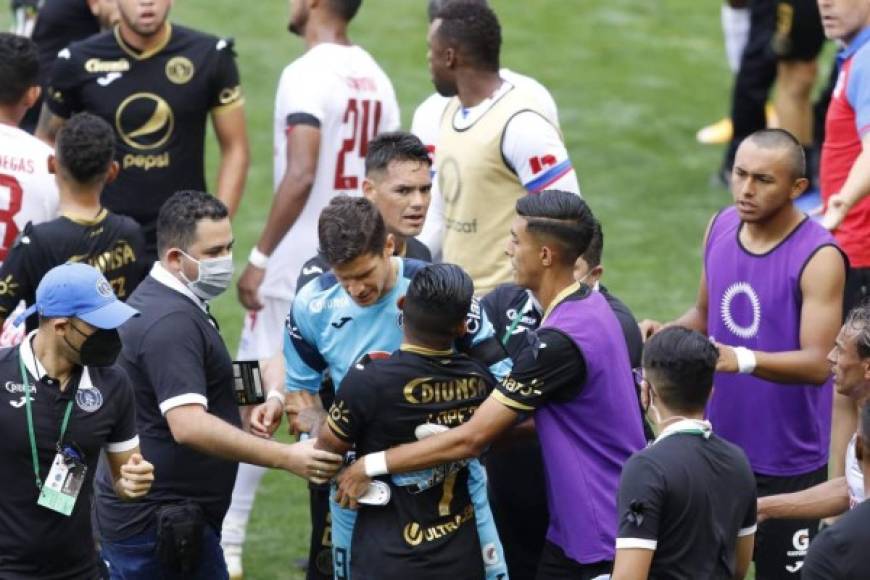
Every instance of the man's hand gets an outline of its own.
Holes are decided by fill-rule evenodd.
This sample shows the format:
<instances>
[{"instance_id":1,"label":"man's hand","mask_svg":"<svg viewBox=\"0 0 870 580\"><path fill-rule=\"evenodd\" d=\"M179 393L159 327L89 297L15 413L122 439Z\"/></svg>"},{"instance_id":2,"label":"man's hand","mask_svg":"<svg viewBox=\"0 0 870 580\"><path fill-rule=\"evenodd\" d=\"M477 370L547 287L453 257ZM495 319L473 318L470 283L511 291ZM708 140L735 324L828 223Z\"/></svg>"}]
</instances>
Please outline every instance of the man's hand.
<instances>
[{"instance_id":1,"label":"man's hand","mask_svg":"<svg viewBox=\"0 0 870 580\"><path fill-rule=\"evenodd\" d=\"M643 319L638 325L644 342L660 331L665 326L661 322L649 319Z\"/></svg>"},{"instance_id":2,"label":"man's hand","mask_svg":"<svg viewBox=\"0 0 870 580\"><path fill-rule=\"evenodd\" d=\"M343 459L341 455L315 448L316 439L310 439L290 445L285 445L286 453L279 467L317 484L322 484L327 482L336 474L343 464Z\"/></svg>"},{"instance_id":3,"label":"man's hand","mask_svg":"<svg viewBox=\"0 0 870 580\"><path fill-rule=\"evenodd\" d=\"M360 457L358 460L341 472L337 480L336 502L342 507L353 509L357 508L357 499L365 493L372 480L365 474L364 457Z\"/></svg>"},{"instance_id":4,"label":"man's hand","mask_svg":"<svg viewBox=\"0 0 870 580\"><path fill-rule=\"evenodd\" d=\"M717 372L733 373L739 373L739 367L736 354L733 347L714 342L715 346L719 349L719 358L717 362L716 369Z\"/></svg>"},{"instance_id":5,"label":"man's hand","mask_svg":"<svg viewBox=\"0 0 870 580\"><path fill-rule=\"evenodd\" d=\"M119 498L126 500L134 500L143 497L149 492L154 480L154 466L143 458L141 454L135 452L124 465L120 467L120 477L115 484L115 491Z\"/></svg>"},{"instance_id":6,"label":"man's hand","mask_svg":"<svg viewBox=\"0 0 870 580\"><path fill-rule=\"evenodd\" d=\"M834 230L843 222L851 206L846 198L839 193L831 196L828 201L826 210L820 224L828 230Z\"/></svg>"},{"instance_id":7,"label":"man's hand","mask_svg":"<svg viewBox=\"0 0 870 580\"><path fill-rule=\"evenodd\" d=\"M291 435L298 435L301 433L309 433L308 429L313 426L315 417L306 413L300 421L297 421L298 415L307 409L312 408L317 410L322 414L320 421L325 417L325 411L323 410L321 401L318 395L302 390L288 392L285 399L285 411L288 421L288 430Z\"/></svg>"},{"instance_id":8,"label":"man's hand","mask_svg":"<svg viewBox=\"0 0 870 580\"><path fill-rule=\"evenodd\" d=\"M308 433L311 437L316 438L320 429L326 417L326 411L320 407L307 407L300 409L292 409L288 407L288 417L293 416L291 428L294 434Z\"/></svg>"},{"instance_id":9,"label":"man's hand","mask_svg":"<svg viewBox=\"0 0 870 580\"><path fill-rule=\"evenodd\" d=\"M250 424L250 432L258 437L271 438L280 425L284 408L282 403L276 397L270 397L266 402L255 407L251 415Z\"/></svg>"},{"instance_id":10,"label":"man's hand","mask_svg":"<svg viewBox=\"0 0 870 580\"><path fill-rule=\"evenodd\" d=\"M262 309L263 305L258 296L259 289L262 284L265 274L265 269L258 268L248 263L237 283L238 298L243 307L249 310L258 311Z\"/></svg>"}]
</instances>

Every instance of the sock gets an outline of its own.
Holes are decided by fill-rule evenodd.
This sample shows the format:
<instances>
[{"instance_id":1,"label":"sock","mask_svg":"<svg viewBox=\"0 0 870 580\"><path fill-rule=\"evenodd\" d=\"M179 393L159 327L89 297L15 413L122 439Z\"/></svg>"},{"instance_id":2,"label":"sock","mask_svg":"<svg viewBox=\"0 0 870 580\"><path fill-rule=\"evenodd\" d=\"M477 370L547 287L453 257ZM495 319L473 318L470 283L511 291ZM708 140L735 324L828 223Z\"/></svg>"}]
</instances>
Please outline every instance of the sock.
<instances>
[{"instance_id":1,"label":"sock","mask_svg":"<svg viewBox=\"0 0 870 580\"><path fill-rule=\"evenodd\" d=\"M735 8L723 3L721 10L721 20L723 31L727 59L733 74L736 74L739 69L742 55L748 40L750 25L750 16L748 8Z\"/></svg>"},{"instance_id":2,"label":"sock","mask_svg":"<svg viewBox=\"0 0 870 580\"><path fill-rule=\"evenodd\" d=\"M233 545L240 546L244 544L246 529L258 487L267 468L244 463L240 463L235 484L233 491L231 504L223 523L222 536L221 540L223 545Z\"/></svg>"}]
</instances>

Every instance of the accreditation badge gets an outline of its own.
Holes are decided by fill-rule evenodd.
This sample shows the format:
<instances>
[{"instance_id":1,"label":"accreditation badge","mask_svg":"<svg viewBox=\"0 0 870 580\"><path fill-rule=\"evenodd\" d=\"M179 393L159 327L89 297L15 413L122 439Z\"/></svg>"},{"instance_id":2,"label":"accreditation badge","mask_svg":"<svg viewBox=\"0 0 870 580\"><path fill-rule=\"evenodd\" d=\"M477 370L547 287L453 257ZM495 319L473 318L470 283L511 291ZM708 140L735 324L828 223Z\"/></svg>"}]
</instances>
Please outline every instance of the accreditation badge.
<instances>
[{"instance_id":1,"label":"accreditation badge","mask_svg":"<svg viewBox=\"0 0 870 580\"><path fill-rule=\"evenodd\" d=\"M38 505L67 516L71 515L84 482L87 467L77 452L72 447L67 447L55 455L51 468L38 498Z\"/></svg>"}]
</instances>

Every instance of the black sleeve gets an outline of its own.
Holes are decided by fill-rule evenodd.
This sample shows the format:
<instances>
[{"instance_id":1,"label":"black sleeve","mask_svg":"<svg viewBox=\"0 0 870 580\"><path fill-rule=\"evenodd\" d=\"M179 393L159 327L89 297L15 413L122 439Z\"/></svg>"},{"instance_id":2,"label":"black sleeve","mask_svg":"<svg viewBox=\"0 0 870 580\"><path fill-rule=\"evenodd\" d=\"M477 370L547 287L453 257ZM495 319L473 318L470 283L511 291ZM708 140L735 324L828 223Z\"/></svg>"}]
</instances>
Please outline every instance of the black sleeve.
<instances>
[{"instance_id":1,"label":"black sleeve","mask_svg":"<svg viewBox=\"0 0 870 580\"><path fill-rule=\"evenodd\" d=\"M51 112L59 117L66 119L83 109L80 96L80 85L83 73L83 66L80 60L67 48L63 48L52 66L48 81L48 86L44 99L45 104Z\"/></svg>"},{"instance_id":2,"label":"black sleeve","mask_svg":"<svg viewBox=\"0 0 870 580\"><path fill-rule=\"evenodd\" d=\"M801 580L829 580L837 578L848 578L846 571L840 569L841 558L841 547L836 537L836 525L824 530L818 534L810 545L802 570Z\"/></svg>"},{"instance_id":3,"label":"black sleeve","mask_svg":"<svg viewBox=\"0 0 870 580\"><path fill-rule=\"evenodd\" d=\"M750 492L750 500L747 506L743 520L741 522L741 527L738 533L739 537L747 536L756 532L757 526L757 488L755 485L747 486L747 488Z\"/></svg>"},{"instance_id":4,"label":"black sleeve","mask_svg":"<svg viewBox=\"0 0 870 580\"><path fill-rule=\"evenodd\" d=\"M659 536L661 515L666 501L666 484L663 473L656 465L641 453L633 456L626 462L621 475L618 496L618 527L616 548L637 548L655 550Z\"/></svg>"},{"instance_id":5,"label":"black sleeve","mask_svg":"<svg viewBox=\"0 0 870 580\"><path fill-rule=\"evenodd\" d=\"M237 65L233 39L220 39L217 44L217 59L211 81L210 109L217 109L227 108L244 102L240 81L240 77Z\"/></svg>"},{"instance_id":6,"label":"black sleeve","mask_svg":"<svg viewBox=\"0 0 870 580\"><path fill-rule=\"evenodd\" d=\"M358 440L366 425L371 422L375 415L378 404L378 395L379 389L369 381L370 372L366 371L362 364L357 364L347 373L335 395L335 399L329 411L327 423L332 432L340 439L348 443L354 443Z\"/></svg>"},{"instance_id":7,"label":"black sleeve","mask_svg":"<svg viewBox=\"0 0 870 580\"><path fill-rule=\"evenodd\" d=\"M34 250L32 242L32 224L28 223L18 237L9 251L0 268L0 316L7 317L12 313L20 301L33 296L35 292L35 287L39 279L34 280L32 276L33 270L31 263Z\"/></svg>"},{"instance_id":8,"label":"black sleeve","mask_svg":"<svg viewBox=\"0 0 870 580\"><path fill-rule=\"evenodd\" d=\"M329 268L322 256L318 254L304 263L299 273L296 284L296 290L297 292L312 280L329 270Z\"/></svg>"},{"instance_id":9,"label":"black sleeve","mask_svg":"<svg viewBox=\"0 0 870 580\"><path fill-rule=\"evenodd\" d=\"M148 261L145 256L145 239L140 227L131 219L131 226L129 232L126 236L135 258L135 265L128 288L127 299L139 284L148 274L153 264Z\"/></svg>"},{"instance_id":10,"label":"black sleeve","mask_svg":"<svg viewBox=\"0 0 870 580\"><path fill-rule=\"evenodd\" d=\"M533 343L519 354L511 372L498 386L494 396L505 405L521 412L531 411L551 401L566 401L576 396L586 378L586 367L582 352L572 339L560 331L551 328L547 328L528 334Z\"/></svg>"},{"instance_id":11,"label":"black sleeve","mask_svg":"<svg viewBox=\"0 0 870 580\"><path fill-rule=\"evenodd\" d=\"M639 368L642 363L643 341L637 321L633 314L630 310L622 301L608 293L602 292L614 313L620 325L627 345L630 362L632 368Z\"/></svg>"},{"instance_id":12,"label":"black sleeve","mask_svg":"<svg viewBox=\"0 0 870 580\"><path fill-rule=\"evenodd\" d=\"M138 445L135 405L133 390L128 377L118 366L110 370L117 376L114 387L118 391L113 395L117 397L115 406L116 420L106 441L106 450L111 453L116 452L126 452Z\"/></svg>"}]
</instances>

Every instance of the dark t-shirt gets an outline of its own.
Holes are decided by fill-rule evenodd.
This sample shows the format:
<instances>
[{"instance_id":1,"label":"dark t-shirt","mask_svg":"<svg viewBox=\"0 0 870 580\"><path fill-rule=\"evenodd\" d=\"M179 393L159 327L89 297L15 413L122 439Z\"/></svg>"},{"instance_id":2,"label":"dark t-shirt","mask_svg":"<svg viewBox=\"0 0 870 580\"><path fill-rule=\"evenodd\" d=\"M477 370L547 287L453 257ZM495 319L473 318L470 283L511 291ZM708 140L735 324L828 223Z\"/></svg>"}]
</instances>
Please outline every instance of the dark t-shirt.
<instances>
[{"instance_id":1,"label":"dark t-shirt","mask_svg":"<svg viewBox=\"0 0 870 580\"><path fill-rule=\"evenodd\" d=\"M621 476L618 499L619 530L617 536L617 548L655 549L649 579L695 580L701 578L713 580L733 578L737 537L754 533L756 525L756 483L746 456L740 449L713 434L706 440L702 435L685 432L677 432L660 439L650 447L633 455L625 465Z\"/></svg>"},{"instance_id":2,"label":"dark t-shirt","mask_svg":"<svg viewBox=\"0 0 870 580\"><path fill-rule=\"evenodd\" d=\"M86 0L46 0L39 10L37 19L32 34L32 39L38 47L40 66L40 82L44 85L59 51L73 42L85 39L100 32L100 24L94 16Z\"/></svg>"},{"instance_id":3,"label":"dark t-shirt","mask_svg":"<svg viewBox=\"0 0 870 580\"><path fill-rule=\"evenodd\" d=\"M819 533L810 545L803 567L801 578L805 580L865 580L870 578L870 557L867 552L870 545L870 501L864 501L851 510L832 526Z\"/></svg>"},{"instance_id":4,"label":"dark t-shirt","mask_svg":"<svg viewBox=\"0 0 870 580\"><path fill-rule=\"evenodd\" d=\"M3 493L0 497L0 579L19 580L38 578L42 580L98 578L98 563L90 517L93 482L101 449L116 452L128 451L137 445L135 409L132 389L125 373L119 367L77 369L64 392L60 391L56 381L47 377L41 364L27 363L29 382L36 391L31 400L41 480L45 481L54 458L61 421L69 401L73 400L72 411L63 445L76 445L83 453L87 467L86 478L71 515L67 517L37 505L38 493L35 482L26 419L23 384L19 366L19 348L0 349L0 380L5 386L0 392L0 462L2 466ZM25 362L32 361L30 337L21 346ZM35 375L43 376L38 383Z\"/></svg>"},{"instance_id":5,"label":"dark t-shirt","mask_svg":"<svg viewBox=\"0 0 870 580\"><path fill-rule=\"evenodd\" d=\"M207 115L211 112L219 113L243 102L232 39L221 39L180 26L172 26L168 43L146 54L137 51L123 42L117 29L71 45L61 52L53 67L46 93L46 104L55 115L66 118L79 111L87 111L102 117L116 129L116 159L121 167L118 178L104 189L102 198L104 205L114 212L130 216L144 226L148 252L154 253L156 238L154 227L160 206L176 191L190 189L205 191L204 148Z\"/></svg>"},{"instance_id":6,"label":"dark t-shirt","mask_svg":"<svg viewBox=\"0 0 870 580\"><path fill-rule=\"evenodd\" d=\"M349 371L338 390L328 418L328 426L336 436L349 443L354 443L360 455L416 441L415 429L425 422L453 427L468 421L496 383L484 365L462 354L437 352L405 346L386 359L374 360L367 357ZM385 507L361 507L354 531L353 542L352 575L360 578L402 579L483 578L483 566L474 513L468 489L468 470L464 461L436 468L427 486L398 486L390 476L378 478L390 484L393 497Z\"/></svg>"},{"instance_id":7,"label":"dark t-shirt","mask_svg":"<svg viewBox=\"0 0 870 580\"><path fill-rule=\"evenodd\" d=\"M175 441L163 413L184 404L202 404L208 412L237 427L241 425L239 410L234 399L232 360L210 316L190 298L158 281L152 274L141 283L127 303L142 312L140 316L131 320L120 329L124 346L119 361L130 377L136 396L138 423L143 455L155 466L155 481L149 494L139 502L122 502L115 497L106 473L101 473L97 483L96 515L101 535L112 542L144 532L154 524L154 512L163 504L192 500L202 506L209 524L219 531L229 505L238 463L202 453Z\"/></svg>"},{"instance_id":8,"label":"dark t-shirt","mask_svg":"<svg viewBox=\"0 0 870 580\"><path fill-rule=\"evenodd\" d=\"M63 216L49 222L27 226L11 248L0 270L0 315L7 317L22 299L29 306L35 302L36 289L43 276L52 268L70 261L88 263L103 272L118 298L126 300L146 274L150 265L144 262L144 239L139 225L129 217L116 215L103 210L94 220L83 220ZM27 330L34 330L38 323L38 316L34 315L27 319Z\"/></svg>"}]
</instances>

